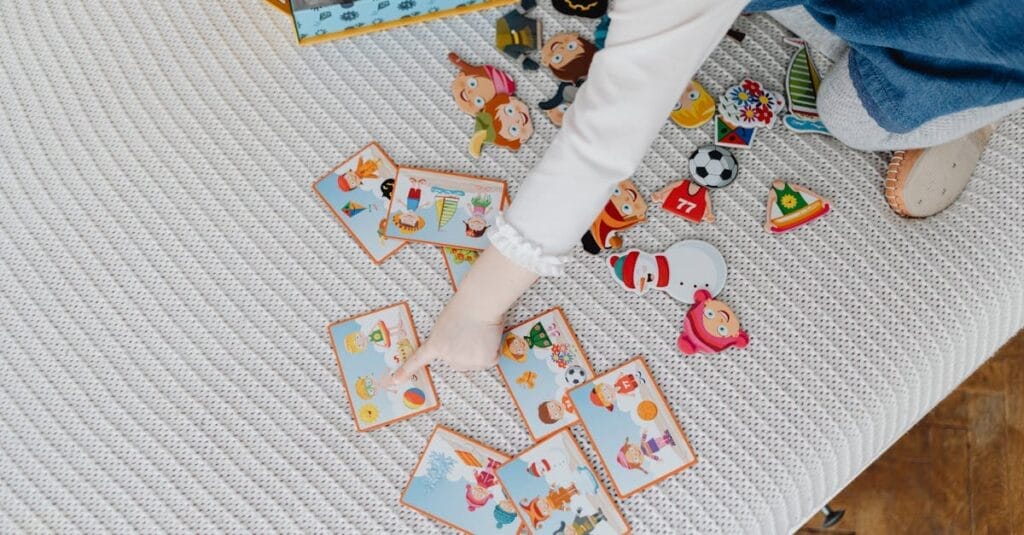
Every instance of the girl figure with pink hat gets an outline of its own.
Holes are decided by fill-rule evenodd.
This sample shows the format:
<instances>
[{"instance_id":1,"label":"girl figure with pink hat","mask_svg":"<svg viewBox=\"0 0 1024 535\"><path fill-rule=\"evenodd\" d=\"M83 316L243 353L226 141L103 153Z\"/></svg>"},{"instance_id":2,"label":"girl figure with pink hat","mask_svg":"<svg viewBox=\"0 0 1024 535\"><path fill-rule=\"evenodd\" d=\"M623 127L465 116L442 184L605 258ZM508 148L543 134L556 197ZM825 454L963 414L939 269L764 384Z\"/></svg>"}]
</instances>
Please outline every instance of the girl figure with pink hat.
<instances>
[{"instance_id":1,"label":"girl figure with pink hat","mask_svg":"<svg viewBox=\"0 0 1024 535\"><path fill-rule=\"evenodd\" d=\"M495 471L500 467L500 463L494 459L488 458L487 466L482 470L474 471L474 475L477 485L467 484L465 497L467 502L468 510L473 511L480 507L485 506L494 495L486 490L494 486L497 482Z\"/></svg>"},{"instance_id":2,"label":"girl figure with pink hat","mask_svg":"<svg viewBox=\"0 0 1024 535\"><path fill-rule=\"evenodd\" d=\"M713 299L708 291L702 289L696 291L694 295L695 304L691 307L684 319L683 329L677 340L678 347L686 355L702 353L710 354L720 352L731 347L743 348L749 344L749 335L740 328L738 317L725 302Z\"/></svg>"},{"instance_id":3,"label":"girl figure with pink hat","mask_svg":"<svg viewBox=\"0 0 1024 535\"><path fill-rule=\"evenodd\" d=\"M502 70L490 65L478 66L466 62L453 52L448 54L448 58L460 71L453 80L451 86L451 92L459 108L465 113L474 117L484 109L485 105L497 95L515 95L516 85L513 79Z\"/></svg>"}]
</instances>

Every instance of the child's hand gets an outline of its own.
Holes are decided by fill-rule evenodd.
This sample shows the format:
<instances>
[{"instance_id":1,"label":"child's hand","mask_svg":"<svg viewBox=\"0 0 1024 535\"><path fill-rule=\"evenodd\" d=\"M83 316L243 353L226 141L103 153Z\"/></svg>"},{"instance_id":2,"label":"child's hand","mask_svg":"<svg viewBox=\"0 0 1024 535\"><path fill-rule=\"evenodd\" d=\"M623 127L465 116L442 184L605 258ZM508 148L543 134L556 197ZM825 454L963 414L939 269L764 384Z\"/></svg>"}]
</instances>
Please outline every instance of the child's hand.
<instances>
[{"instance_id":1,"label":"child's hand","mask_svg":"<svg viewBox=\"0 0 1024 535\"><path fill-rule=\"evenodd\" d=\"M433 331L424 344L393 374L382 381L381 386L387 388L407 381L418 370L435 360L444 361L458 371L485 369L496 364L506 311L536 279L537 275L513 263L492 247L483 252L462 282L457 293L437 318Z\"/></svg>"}]
</instances>

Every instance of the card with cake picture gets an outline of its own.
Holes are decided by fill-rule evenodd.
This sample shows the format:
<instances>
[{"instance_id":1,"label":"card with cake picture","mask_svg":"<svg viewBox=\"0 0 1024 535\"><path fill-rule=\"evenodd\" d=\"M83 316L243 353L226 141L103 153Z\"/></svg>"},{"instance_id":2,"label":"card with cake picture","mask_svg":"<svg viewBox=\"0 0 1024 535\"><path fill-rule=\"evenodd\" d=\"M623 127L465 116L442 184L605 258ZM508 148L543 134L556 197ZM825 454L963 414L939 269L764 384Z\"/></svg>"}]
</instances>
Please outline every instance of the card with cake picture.
<instances>
[{"instance_id":1,"label":"card with cake picture","mask_svg":"<svg viewBox=\"0 0 1024 535\"><path fill-rule=\"evenodd\" d=\"M367 431L438 408L439 403L429 370L425 367L406 382L382 388L381 381L398 369L420 344L408 304L402 302L330 324L328 330L342 381L357 431Z\"/></svg>"},{"instance_id":2,"label":"card with cake picture","mask_svg":"<svg viewBox=\"0 0 1024 535\"><path fill-rule=\"evenodd\" d=\"M601 485L595 471L585 457L575 439L568 429L563 429L522 452L496 470L503 488L515 505L528 530L532 533L559 535L577 534L606 535L630 533L630 528L606 489Z\"/></svg>"},{"instance_id":3,"label":"card with cake picture","mask_svg":"<svg viewBox=\"0 0 1024 535\"><path fill-rule=\"evenodd\" d=\"M471 249L467 249L447 247L439 247L449 276L449 281L453 289L457 291L459 285L479 256L481 252Z\"/></svg>"},{"instance_id":4,"label":"card with cake picture","mask_svg":"<svg viewBox=\"0 0 1024 535\"><path fill-rule=\"evenodd\" d=\"M498 370L525 423L531 438L536 441L562 428L574 425L579 420L568 394L569 389L589 381L595 374L563 311L556 307L508 329L503 336L499 352Z\"/></svg>"},{"instance_id":5,"label":"card with cake picture","mask_svg":"<svg viewBox=\"0 0 1024 535\"><path fill-rule=\"evenodd\" d=\"M406 244L404 240L384 237L383 228L398 169L396 165L377 143L371 142L347 160L315 181L312 188L375 264L380 264Z\"/></svg>"},{"instance_id":6,"label":"card with cake picture","mask_svg":"<svg viewBox=\"0 0 1024 535\"><path fill-rule=\"evenodd\" d=\"M581 421L619 497L625 499L695 464L697 459L691 445L642 357L638 356L572 390L570 396L577 409Z\"/></svg>"},{"instance_id":7,"label":"card with cake picture","mask_svg":"<svg viewBox=\"0 0 1024 535\"><path fill-rule=\"evenodd\" d=\"M489 244L485 233L504 209L507 202L506 183L500 180L447 173L438 171L403 167L399 169L389 208L384 234L389 237L438 245L479 250L485 249Z\"/></svg>"},{"instance_id":8,"label":"card with cake picture","mask_svg":"<svg viewBox=\"0 0 1024 535\"><path fill-rule=\"evenodd\" d=\"M518 533L522 524L513 504L498 484L495 472L510 457L477 441L459 434L439 424L430 436L401 496L402 504L434 520L465 533L488 533L512 535Z\"/></svg>"}]
</instances>

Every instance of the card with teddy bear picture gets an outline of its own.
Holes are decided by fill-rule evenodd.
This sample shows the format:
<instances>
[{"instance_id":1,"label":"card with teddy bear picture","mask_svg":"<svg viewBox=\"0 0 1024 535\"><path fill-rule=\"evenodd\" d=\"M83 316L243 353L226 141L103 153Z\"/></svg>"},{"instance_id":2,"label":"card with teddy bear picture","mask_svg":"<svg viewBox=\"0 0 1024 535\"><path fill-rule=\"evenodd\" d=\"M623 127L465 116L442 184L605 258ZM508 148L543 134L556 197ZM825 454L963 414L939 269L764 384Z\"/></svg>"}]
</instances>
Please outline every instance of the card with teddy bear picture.
<instances>
[{"instance_id":1,"label":"card with teddy bear picture","mask_svg":"<svg viewBox=\"0 0 1024 535\"><path fill-rule=\"evenodd\" d=\"M624 499L696 464L697 458L681 426L669 407L646 362L640 355L572 390L570 395L585 429L619 497Z\"/></svg>"},{"instance_id":2,"label":"card with teddy bear picture","mask_svg":"<svg viewBox=\"0 0 1024 535\"><path fill-rule=\"evenodd\" d=\"M532 439L536 441L554 432L578 422L578 417L568 394L568 390L591 379L594 373L586 356L562 310L556 307L508 329L503 336L499 350L498 371L521 415Z\"/></svg>"},{"instance_id":3,"label":"card with teddy bear picture","mask_svg":"<svg viewBox=\"0 0 1024 535\"><path fill-rule=\"evenodd\" d=\"M398 172L384 227L384 235L393 239L430 243L436 245L478 250L483 250L490 244L485 233L494 223L507 204L507 184L500 180L448 173L432 170L402 167Z\"/></svg>"}]
</instances>

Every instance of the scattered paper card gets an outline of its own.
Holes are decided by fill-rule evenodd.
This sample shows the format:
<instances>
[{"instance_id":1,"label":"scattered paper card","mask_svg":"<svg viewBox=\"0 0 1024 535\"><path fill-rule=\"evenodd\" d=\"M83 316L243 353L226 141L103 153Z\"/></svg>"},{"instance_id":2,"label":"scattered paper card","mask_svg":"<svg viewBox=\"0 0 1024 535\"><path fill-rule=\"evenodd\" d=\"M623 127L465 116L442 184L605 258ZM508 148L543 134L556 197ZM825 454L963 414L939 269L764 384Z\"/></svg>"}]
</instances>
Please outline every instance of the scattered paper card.
<instances>
[{"instance_id":1,"label":"scattered paper card","mask_svg":"<svg viewBox=\"0 0 1024 535\"><path fill-rule=\"evenodd\" d=\"M611 255L608 259L611 274L624 289L632 293L643 294L652 288L657 289L684 303L695 304L695 291L705 290L715 297L724 288L727 277L727 268L724 258L716 248L707 242L696 240L685 240L676 243L661 253L652 254L637 250L630 250L620 254Z\"/></svg>"},{"instance_id":2,"label":"scattered paper card","mask_svg":"<svg viewBox=\"0 0 1024 535\"><path fill-rule=\"evenodd\" d=\"M524 421L531 437L535 441L558 430L575 424L579 421L567 392L568 390L589 380L594 374L585 354L561 309L554 308L509 329L504 334L499 354L498 370Z\"/></svg>"},{"instance_id":3,"label":"scattered paper card","mask_svg":"<svg viewBox=\"0 0 1024 535\"><path fill-rule=\"evenodd\" d=\"M646 220L647 203L632 180L627 179L617 185L601 213L596 218L581 240L584 250L592 254L597 254L606 249L619 249L623 243L622 232Z\"/></svg>"},{"instance_id":4,"label":"scattered paper card","mask_svg":"<svg viewBox=\"0 0 1024 535\"><path fill-rule=\"evenodd\" d=\"M387 217L385 236L454 247L482 250L490 245L484 233L494 222L507 202L506 183L500 180L453 174L430 170L403 167L399 170Z\"/></svg>"},{"instance_id":5,"label":"scattered paper card","mask_svg":"<svg viewBox=\"0 0 1024 535\"><path fill-rule=\"evenodd\" d=\"M624 499L696 464L696 456L683 430L669 408L663 394L642 357L638 356L582 385L570 392L586 431L619 496Z\"/></svg>"},{"instance_id":6,"label":"scattered paper card","mask_svg":"<svg viewBox=\"0 0 1024 535\"><path fill-rule=\"evenodd\" d=\"M419 342L408 305L403 302L357 316L332 323L328 329L342 381L346 391L355 424L358 431L369 431L409 417L436 409L439 403L428 367L412 376L409 381L386 389L380 388L380 381L398 369L418 346Z\"/></svg>"},{"instance_id":7,"label":"scattered paper card","mask_svg":"<svg viewBox=\"0 0 1024 535\"><path fill-rule=\"evenodd\" d=\"M396 165L377 143L371 143L350 158L317 180L313 185L314 190L374 263L380 264L406 244L404 240L385 237L383 231L388 206L398 170Z\"/></svg>"},{"instance_id":8,"label":"scattered paper card","mask_svg":"<svg viewBox=\"0 0 1024 535\"><path fill-rule=\"evenodd\" d=\"M679 126L690 129L698 128L711 120L716 112L716 104L714 99L698 81L692 80L678 100L669 117Z\"/></svg>"},{"instance_id":9,"label":"scattered paper card","mask_svg":"<svg viewBox=\"0 0 1024 535\"><path fill-rule=\"evenodd\" d=\"M499 468L497 472L501 484L513 501L528 530L533 533L608 535L630 533L630 528L605 488L601 485L592 466L588 462L568 429L563 430L525 450Z\"/></svg>"},{"instance_id":10,"label":"scattered paper card","mask_svg":"<svg viewBox=\"0 0 1024 535\"><path fill-rule=\"evenodd\" d=\"M457 291L459 285L464 277L478 258L480 254L478 250L447 247L438 247L443 257L449 277L449 281L453 289Z\"/></svg>"},{"instance_id":11,"label":"scattered paper card","mask_svg":"<svg viewBox=\"0 0 1024 535\"><path fill-rule=\"evenodd\" d=\"M482 533L513 534L518 533L522 525L514 505L498 484L495 472L500 465L508 461L507 456L481 443L438 425L431 435L401 496L401 503L432 519L465 533Z\"/></svg>"},{"instance_id":12,"label":"scattered paper card","mask_svg":"<svg viewBox=\"0 0 1024 535\"><path fill-rule=\"evenodd\" d=\"M808 189L793 183L780 180L774 180L770 187L767 209L767 220L765 224L765 229L773 233L782 233L798 228L827 214L831 207L829 201Z\"/></svg>"}]
</instances>

